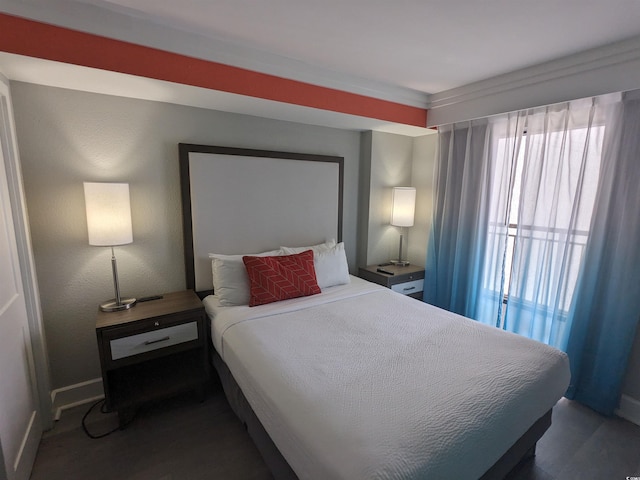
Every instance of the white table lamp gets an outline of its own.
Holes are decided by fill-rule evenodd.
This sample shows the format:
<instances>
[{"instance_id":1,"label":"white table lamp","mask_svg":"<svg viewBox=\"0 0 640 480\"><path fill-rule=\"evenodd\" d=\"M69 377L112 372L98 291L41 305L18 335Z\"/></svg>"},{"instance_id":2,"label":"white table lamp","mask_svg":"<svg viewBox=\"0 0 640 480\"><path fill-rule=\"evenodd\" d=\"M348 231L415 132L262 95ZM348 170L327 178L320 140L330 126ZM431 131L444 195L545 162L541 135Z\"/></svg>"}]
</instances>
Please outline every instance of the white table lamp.
<instances>
[{"instance_id":1,"label":"white table lamp","mask_svg":"<svg viewBox=\"0 0 640 480\"><path fill-rule=\"evenodd\" d=\"M409 265L409 262L402 259L403 239L402 228L414 226L416 190L414 187L394 187L392 191L392 202L391 225L400 227L399 251L398 260L392 260L393 264L401 266Z\"/></svg>"},{"instance_id":2,"label":"white table lamp","mask_svg":"<svg viewBox=\"0 0 640 480\"><path fill-rule=\"evenodd\" d=\"M115 294L115 298L100 304L100 310L108 312L120 311L131 308L136 302L136 298L121 298L118 278L116 258L114 252L113 246L133 243L129 187L128 183L94 183L84 182L84 188L89 244L96 246L111 246L112 256L111 260Z\"/></svg>"}]
</instances>

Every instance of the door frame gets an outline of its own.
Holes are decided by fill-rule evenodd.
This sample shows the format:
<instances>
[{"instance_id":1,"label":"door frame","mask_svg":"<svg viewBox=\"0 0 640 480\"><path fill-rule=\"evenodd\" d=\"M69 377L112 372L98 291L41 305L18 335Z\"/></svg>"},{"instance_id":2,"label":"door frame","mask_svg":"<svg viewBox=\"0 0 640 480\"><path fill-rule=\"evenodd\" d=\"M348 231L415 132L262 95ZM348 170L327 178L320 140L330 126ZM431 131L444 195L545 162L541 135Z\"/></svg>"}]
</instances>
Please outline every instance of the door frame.
<instances>
[{"instance_id":1,"label":"door frame","mask_svg":"<svg viewBox=\"0 0 640 480\"><path fill-rule=\"evenodd\" d=\"M9 80L0 72L0 127L1 145L7 145L4 151L5 163L4 168L6 172L18 252L18 257L21 270L24 295L26 305L31 344L33 354L35 377L34 391L38 393L38 413L41 419L43 430L51 429L53 420L52 409L49 362L40 299L32 248L23 183L11 97Z\"/></svg>"}]
</instances>

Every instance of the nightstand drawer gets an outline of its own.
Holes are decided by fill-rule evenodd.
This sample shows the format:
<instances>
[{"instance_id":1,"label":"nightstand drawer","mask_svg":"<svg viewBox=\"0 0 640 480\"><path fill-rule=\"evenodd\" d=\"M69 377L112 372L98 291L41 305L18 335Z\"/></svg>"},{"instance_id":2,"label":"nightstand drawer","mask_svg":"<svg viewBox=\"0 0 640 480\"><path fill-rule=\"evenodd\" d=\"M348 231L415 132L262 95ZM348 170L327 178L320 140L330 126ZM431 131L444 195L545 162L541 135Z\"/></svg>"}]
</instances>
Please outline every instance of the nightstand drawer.
<instances>
[{"instance_id":1,"label":"nightstand drawer","mask_svg":"<svg viewBox=\"0 0 640 480\"><path fill-rule=\"evenodd\" d=\"M178 344L198 339L198 326L196 321L186 323L173 326L152 331L110 340L111 354L112 361L127 357Z\"/></svg>"},{"instance_id":2,"label":"nightstand drawer","mask_svg":"<svg viewBox=\"0 0 640 480\"><path fill-rule=\"evenodd\" d=\"M424 279L419 279L417 280L391 285L391 289L396 292L408 295L414 294L423 291Z\"/></svg>"}]
</instances>

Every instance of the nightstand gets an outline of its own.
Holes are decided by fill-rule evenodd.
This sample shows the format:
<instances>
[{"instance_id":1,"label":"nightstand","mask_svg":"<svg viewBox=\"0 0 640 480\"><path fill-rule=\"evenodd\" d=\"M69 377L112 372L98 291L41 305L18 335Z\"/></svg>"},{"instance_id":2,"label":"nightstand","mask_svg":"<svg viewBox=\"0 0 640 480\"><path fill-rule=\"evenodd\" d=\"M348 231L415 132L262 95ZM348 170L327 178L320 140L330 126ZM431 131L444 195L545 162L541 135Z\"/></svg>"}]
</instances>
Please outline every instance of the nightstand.
<instances>
[{"instance_id":1,"label":"nightstand","mask_svg":"<svg viewBox=\"0 0 640 480\"><path fill-rule=\"evenodd\" d=\"M421 300L423 295L423 289L425 269L422 267L412 265L402 266L389 265L381 267L377 265L373 265L365 267L360 267L358 276L364 279L384 286L402 294ZM382 268L392 274L383 273L376 270Z\"/></svg>"},{"instance_id":2,"label":"nightstand","mask_svg":"<svg viewBox=\"0 0 640 480\"><path fill-rule=\"evenodd\" d=\"M121 429L129 422L138 406L146 402L193 389L204 399L205 385L208 379L207 348L205 328L205 311L201 301L193 291L181 291L162 295L161 299L139 302L130 309L118 312L97 312L96 331L102 372L106 410L117 411Z\"/></svg>"}]
</instances>

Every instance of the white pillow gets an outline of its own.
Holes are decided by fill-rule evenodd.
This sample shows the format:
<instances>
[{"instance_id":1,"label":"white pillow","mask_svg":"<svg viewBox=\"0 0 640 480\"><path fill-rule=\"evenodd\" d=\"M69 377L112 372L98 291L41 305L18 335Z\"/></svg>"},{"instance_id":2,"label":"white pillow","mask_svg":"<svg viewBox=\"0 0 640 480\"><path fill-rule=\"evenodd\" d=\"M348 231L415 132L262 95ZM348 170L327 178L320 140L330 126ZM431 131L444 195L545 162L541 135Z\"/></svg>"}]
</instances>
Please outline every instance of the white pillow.
<instances>
[{"instance_id":1,"label":"white pillow","mask_svg":"<svg viewBox=\"0 0 640 480\"><path fill-rule=\"evenodd\" d=\"M281 249L285 255L302 253L307 250L313 250L314 254L324 251L327 251L335 247L336 243L335 239L331 239L323 243L315 245L302 247L288 247L280 246Z\"/></svg>"},{"instance_id":2,"label":"white pillow","mask_svg":"<svg viewBox=\"0 0 640 480\"><path fill-rule=\"evenodd\" d=\"M219 304L222 306L227 306L248 305L250 298L250 285L249 280L242 257L246 255L257 256L278 256L283 254L282 249L255 254L230 255L214 254L208 254L212 261L212 273L214 294L219 298Z\"/></svg>"},{"instance_id":3,"label":"white pillow","mask_svg":"<svg viewBox=\"0 0 640 480\"><path fill-rule=\"evenodd\" d=\"M334 246L314 251L314 265L317 283L321 289L337 285L348 284L350 280L347 260L343 241ZM282 247L283 253L286 255L294 253L291 248ZM311 246L305 249L311 249Z\"/></svg>"}]
</instances>

